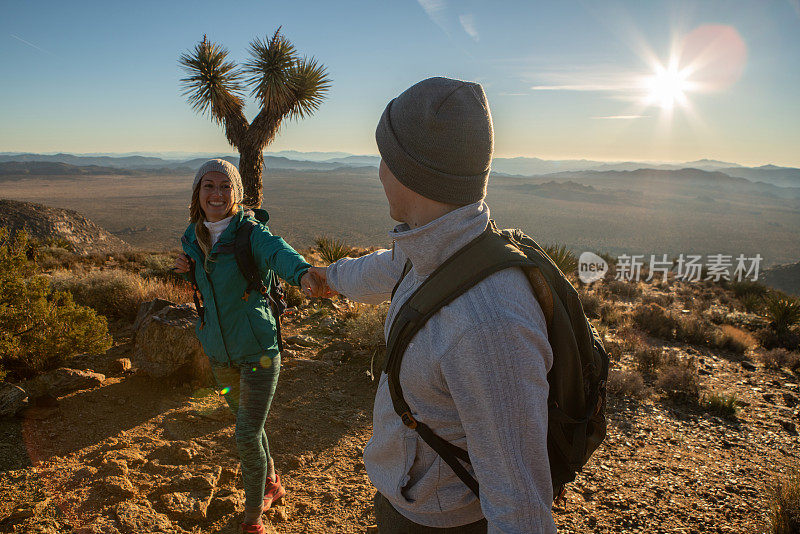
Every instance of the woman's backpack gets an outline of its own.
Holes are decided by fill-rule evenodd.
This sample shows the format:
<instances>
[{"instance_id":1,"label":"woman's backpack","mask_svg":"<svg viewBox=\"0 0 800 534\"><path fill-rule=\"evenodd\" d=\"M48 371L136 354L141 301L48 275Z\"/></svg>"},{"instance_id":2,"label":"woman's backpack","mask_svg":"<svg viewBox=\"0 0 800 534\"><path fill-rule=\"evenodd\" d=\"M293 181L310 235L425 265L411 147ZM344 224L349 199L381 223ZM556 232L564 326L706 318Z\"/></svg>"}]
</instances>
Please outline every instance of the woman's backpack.
<instances>
[{"instance_id":1,"label":"woman's backpack","mask_svg":"<svg viewBox=\"0 0 800 534\"><path fill-rule=\"evenodd\" d=\"M479 484L461 462L470 463L468 452L440 438L425 423L415 419L403 397L399 376L403 355L413 337L435 313L492 273L511 267L519 267L524 271L545 317L549 340L553 353L553 363L547 377L549 385L547 445L555 499L562 497L566 483L573 480L603 440L606 433L605 404L609 360L598 334L584 314L577 292L564 275L537 243L518 229L499 231L492 220L486 231L454 254L435 270L400 308L391 326L387 344L385 371L394 408L405 425L417 431L422 439L436 451L470 489L479 497ZM396 289L411 267L408 261Z\"/></svg>"}]
</instances>

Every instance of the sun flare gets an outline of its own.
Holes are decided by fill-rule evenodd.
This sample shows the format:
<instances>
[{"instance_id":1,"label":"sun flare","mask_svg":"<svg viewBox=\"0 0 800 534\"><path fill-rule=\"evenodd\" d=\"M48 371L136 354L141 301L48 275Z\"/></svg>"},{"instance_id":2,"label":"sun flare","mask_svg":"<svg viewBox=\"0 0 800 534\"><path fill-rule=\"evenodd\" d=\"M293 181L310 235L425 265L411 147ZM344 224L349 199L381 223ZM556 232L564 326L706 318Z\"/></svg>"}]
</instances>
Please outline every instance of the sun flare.
<instances>
[{"instance_id":1,"label":"sun flare","mask_svg":"<svg viewBox=\"0 0 800 534\"><path fill-rule=\"evenodd\" d=\"M691 88L691 83L688 79L688 74L687 69L679 69L676 61L671 61L668 67L660 65L656 65L653 75L645 79L645 85L648 92L646 100L649 105L656 105L665 110L670 110L674 108L676 104L684 108L687 103L686 94Z\"/></svg>"}]
</instances>

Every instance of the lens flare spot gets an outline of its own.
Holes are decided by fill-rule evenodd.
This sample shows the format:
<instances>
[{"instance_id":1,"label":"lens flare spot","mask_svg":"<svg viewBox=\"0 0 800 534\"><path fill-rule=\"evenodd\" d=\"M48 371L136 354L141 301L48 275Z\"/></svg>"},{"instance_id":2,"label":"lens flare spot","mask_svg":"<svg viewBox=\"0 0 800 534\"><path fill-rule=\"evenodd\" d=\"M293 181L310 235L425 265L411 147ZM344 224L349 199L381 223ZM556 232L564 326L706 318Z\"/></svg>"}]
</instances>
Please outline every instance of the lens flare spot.
<instances>
[{"instance_id":1,"label":"lens flare spot","mask_svg":"<svg viewBox=\"0 0 800 534\"><path fill-rule=\"evenodd\" d=\"M265 355L261 357L260 361L260 365L264 368L270 368L272 365L272 358L269 358L271 357Z\"/></svg>"},{"instance_id":2,"label":"lens flare spot","mask_svg":"<svg viewBox=\"0 0 800 534\"><path fill-rule=\"evenodd\" d=\"M231 388L230 387L226 387L222 389L221 388L220 393L221 395L225 395L229 393L231 390Z\"/></svg>"}]
</instances>

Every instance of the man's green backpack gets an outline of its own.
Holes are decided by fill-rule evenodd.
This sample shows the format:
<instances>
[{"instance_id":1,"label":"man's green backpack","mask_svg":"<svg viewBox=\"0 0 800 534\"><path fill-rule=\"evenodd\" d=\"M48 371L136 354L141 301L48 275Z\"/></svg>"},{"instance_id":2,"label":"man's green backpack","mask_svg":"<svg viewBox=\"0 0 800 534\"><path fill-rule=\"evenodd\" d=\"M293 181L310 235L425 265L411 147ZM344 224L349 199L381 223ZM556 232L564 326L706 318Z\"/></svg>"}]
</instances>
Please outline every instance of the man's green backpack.
<instances>
[{"instance_id":1,"label":"man's green backpack","mask_svg":"<svg viewBox=\"0 0 800 534\"><path fill-rule=\"evenodd\" d=\"M423 422L415 419L403 397L399 376L403 356L413 337L435 313L492 273L511 267L520 267L527 277L546 320L549 341L553 351L553 365L547 376L549 385L548 410L549 414L547 442L554 497L563 495L565 485L572 481L604 439L606 432L605 407L608 358L598 334L585 316L576 290L540 246L519 230L498 230L491 220L486 231L453 255L435 270L400 308L391 326L387 346L385 369L394 408L405 425L417 431L422 439L434 449L472 491L479 497L479 484L461 462L470 463L468 452L440 438ZM395 291L412 266L408 261Z\"/></svg>"}]
</instances>

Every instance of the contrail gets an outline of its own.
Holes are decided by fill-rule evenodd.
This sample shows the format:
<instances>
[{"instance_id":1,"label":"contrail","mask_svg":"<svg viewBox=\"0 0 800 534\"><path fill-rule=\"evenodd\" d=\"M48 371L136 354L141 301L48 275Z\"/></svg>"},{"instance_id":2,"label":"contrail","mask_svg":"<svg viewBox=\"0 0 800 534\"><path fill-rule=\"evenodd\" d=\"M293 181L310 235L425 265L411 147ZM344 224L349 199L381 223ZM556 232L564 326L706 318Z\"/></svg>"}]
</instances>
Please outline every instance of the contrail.
<instances>
[{"instance_id":1,"label":"contrail","mask_svg":"<svg viewBox=\"0 0 800 534\"><path fill-rule=\"evenodd\" d=\"M11 37L35 49L52 56L57 57L53 53L38 46L14 34L9 34Z\"/></svg>"}]
</instances>

